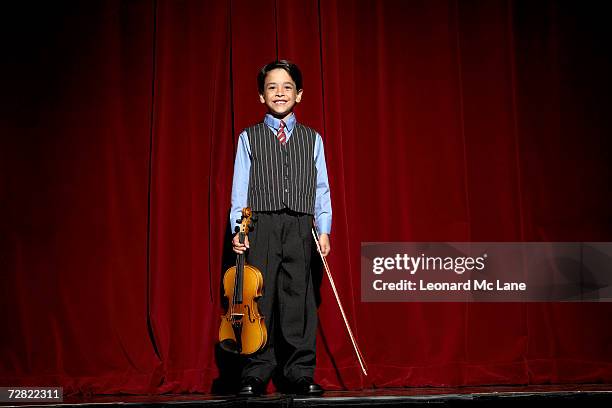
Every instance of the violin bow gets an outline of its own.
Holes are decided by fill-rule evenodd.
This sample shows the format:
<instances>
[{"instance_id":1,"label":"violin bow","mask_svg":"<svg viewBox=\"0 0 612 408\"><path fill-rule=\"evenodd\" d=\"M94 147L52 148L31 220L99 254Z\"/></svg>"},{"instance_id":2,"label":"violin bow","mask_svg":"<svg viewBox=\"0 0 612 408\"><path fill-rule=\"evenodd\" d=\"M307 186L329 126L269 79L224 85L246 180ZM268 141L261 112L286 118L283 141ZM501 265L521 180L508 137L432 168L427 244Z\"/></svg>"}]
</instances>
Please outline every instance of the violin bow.
<instances>
[{"instance_id":1,"label":"violin bow","mask_svg":"<svg viewBox=\"0 0 612 408\"><path fill-rule=\"evenodd\" d=\"M367 371L367 367L365 361L359 348L349 324L343 307L327 262L321 251L318 238L318 234L314 227L312 229L312 234L316 244L317 250L321 258L329 280L334 294L339 308L356 355L362 371L366 377L368 376Z\"/></svg>"}]
</instances>

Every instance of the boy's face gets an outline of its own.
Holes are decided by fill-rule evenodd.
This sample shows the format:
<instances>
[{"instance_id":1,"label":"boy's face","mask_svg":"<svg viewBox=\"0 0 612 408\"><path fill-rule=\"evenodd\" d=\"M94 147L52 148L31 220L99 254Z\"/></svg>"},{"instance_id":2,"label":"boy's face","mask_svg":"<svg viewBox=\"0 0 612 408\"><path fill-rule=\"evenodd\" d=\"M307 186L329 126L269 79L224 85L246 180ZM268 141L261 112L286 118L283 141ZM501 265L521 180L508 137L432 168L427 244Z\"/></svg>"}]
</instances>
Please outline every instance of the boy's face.
<instances>
[{"instance_id":1,"label":"boy's face","mask_svg":"<svg viewBox=\"0 0 612 408\"><path fill-rule=\"evenodd\" d=\"M300 102L302 94L302 90L297 90L295 83L287 71L281 68L277 68L268 72L265 78L264 89L264 94L259 96L261 103L265 104L272 115L282 120L291 113L296 103Z\"/></svg>"}]
</instances>

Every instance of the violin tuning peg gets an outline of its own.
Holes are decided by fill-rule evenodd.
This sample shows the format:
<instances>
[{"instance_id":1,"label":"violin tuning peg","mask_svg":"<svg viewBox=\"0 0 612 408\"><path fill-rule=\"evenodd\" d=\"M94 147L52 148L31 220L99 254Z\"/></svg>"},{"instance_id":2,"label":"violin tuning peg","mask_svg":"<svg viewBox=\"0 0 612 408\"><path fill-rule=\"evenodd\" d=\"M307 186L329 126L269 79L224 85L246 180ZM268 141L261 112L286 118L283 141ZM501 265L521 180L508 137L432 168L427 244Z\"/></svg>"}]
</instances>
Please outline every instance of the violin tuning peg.
<instances>
[{"instance_id":1,"label":"violin tuning peg","mask_svg":"<svg viewBox=\"0 0 612 408\"><path fill-rule=\"evenodd\" d=\"M234 230L234 232L238 233L240 230L240 229L237 225Z\"/></svg>"},{"instance_id":2,"label":"violin tuning peg","mask_svg":"<svg viewBox=\"0 0 612 408\"><path fill-rule=\"evenodd\" d=\"M242 220L241 219L237 219L236 222L238 224L240 224Z\"/></svg>"}]
</instances>

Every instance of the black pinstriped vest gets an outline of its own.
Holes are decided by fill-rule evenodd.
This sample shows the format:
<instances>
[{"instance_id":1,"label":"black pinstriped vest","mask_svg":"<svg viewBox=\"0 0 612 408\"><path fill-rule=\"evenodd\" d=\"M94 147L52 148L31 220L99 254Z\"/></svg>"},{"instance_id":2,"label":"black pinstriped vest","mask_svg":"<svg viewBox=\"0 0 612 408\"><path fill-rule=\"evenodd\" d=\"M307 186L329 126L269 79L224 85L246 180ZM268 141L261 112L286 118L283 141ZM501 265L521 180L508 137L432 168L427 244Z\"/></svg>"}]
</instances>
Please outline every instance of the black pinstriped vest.
<instances>
[{"instance_id":1,"label":"black pinstriped vest","mask_svg":"<svg viewBox=\"0 0 612 408\"><path fill-rule=\"evenodd\" d=\"M255 211L273 211L280 210L286 207L294 211L309 214L314 214L317 174L314 157L314 150L316 135L314 130L297 123L285 145L281 145L276 136L263 122L247 129L247 133L251 151L251 161L248 196L248 205Z\"/></svg>"}]
</instances>

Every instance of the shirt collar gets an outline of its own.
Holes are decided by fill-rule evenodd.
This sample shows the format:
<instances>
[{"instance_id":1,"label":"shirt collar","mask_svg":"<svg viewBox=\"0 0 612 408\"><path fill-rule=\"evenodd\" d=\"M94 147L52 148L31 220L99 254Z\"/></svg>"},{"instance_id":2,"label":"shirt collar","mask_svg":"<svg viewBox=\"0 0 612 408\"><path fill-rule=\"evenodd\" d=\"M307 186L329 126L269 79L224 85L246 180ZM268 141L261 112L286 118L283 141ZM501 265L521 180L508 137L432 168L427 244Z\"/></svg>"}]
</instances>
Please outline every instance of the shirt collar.
<instances>
[{"instance_id":1,"label":"shirt collar","mask_svg":"<svg viewBox=\"0 0 612 408\"><path fill-rule=\"evenodd\" d=\"M264 123L268 126L278 131L280 124L280 119L276 118L270 114L266 114L264 119ZM284 120L286 127L287 132L292 132L294 126L296 122L296 117L295 113L294 112Z\"/></svg>"}]
</instances>

